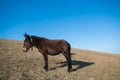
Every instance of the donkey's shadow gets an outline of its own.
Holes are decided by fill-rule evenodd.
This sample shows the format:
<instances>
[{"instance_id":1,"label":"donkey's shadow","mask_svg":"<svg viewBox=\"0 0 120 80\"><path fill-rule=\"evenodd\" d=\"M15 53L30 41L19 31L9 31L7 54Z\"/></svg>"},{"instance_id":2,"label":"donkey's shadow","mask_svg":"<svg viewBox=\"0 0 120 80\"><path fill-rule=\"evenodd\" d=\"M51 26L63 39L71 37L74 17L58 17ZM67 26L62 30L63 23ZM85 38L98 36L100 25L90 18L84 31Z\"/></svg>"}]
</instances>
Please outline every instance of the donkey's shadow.
<instances>
[{"instance_id":1,"label":"donkey's shadow","mask_svg":"<svg viewBox=\"0 0 120 80\"><path fill-rule=\"evenodd\" d=\"M74 65L78 67L72 69L72 71L77 71L77 70L91 65L95 63L91 62L88 62L82 61L72 60L72 64L74 67ZM60 67L67 67L68 65L66 61L63 62L55 63L57 64L62 64L58 67L62 68Z\"/></svg>"},{"instance_id":2,"label":"donkey's shadow","mask_svg":"<svg viewBox=\"0 0 120 80\"><path fill-rule=\"evenodd\" d=\"M72 66L76 66L78 67L73 67L73 68L71 72L76 71L79 69L83 69L82 68L95 64L92 62L80 61L76 60L72 60ZM57 68L68 67L67 61L63 61L65 62L59 62L55 64L60 64L62 65L58 66L59 67ZM53 67L51 68L49 69L51 70L56 70L57 67ZM72 56L76 55L74 54L76 53L71 53Z\"/></svg>"},{"instance_id":3,"label":"donkey's shadow","mask_svg":"<svg viewBox=\"0 0 120 80\"><path fill-rule=\"evenodd\" d=\"M88 62L82 61L72 60L72 66L76 66L78 67L73 67L73 70L72 68L71 72L76 71L79 69L83 69L82 68L95 64L92 62ZM63 61L65 62L59 62L55 64L60 64L62 65L58 66L58 68L67 67L68 67L67 61ZM51 70L56 70L57 67L53 67L51 68L49 69Z\"/></svg>"}]
</instances>

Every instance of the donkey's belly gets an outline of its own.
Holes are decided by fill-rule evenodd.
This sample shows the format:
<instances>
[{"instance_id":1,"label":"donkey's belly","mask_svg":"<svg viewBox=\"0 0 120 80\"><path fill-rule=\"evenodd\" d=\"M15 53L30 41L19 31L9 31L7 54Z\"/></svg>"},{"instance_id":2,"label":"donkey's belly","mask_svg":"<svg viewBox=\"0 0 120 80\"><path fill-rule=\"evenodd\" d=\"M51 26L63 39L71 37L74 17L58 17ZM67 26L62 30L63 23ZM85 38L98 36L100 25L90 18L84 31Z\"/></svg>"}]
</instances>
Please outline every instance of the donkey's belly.
<instances>
[{"instance_id":1,"label":"donkey's belly","mask_svg":"<svg viewBox=\"0 0 120 80\"><path fill-rule=\"evenodd\" d=\"M61 50L55 50L52 49L48 50L48 55L54 55L52 56L57 55L61 53Z\"/></svg>"}]
</instances>

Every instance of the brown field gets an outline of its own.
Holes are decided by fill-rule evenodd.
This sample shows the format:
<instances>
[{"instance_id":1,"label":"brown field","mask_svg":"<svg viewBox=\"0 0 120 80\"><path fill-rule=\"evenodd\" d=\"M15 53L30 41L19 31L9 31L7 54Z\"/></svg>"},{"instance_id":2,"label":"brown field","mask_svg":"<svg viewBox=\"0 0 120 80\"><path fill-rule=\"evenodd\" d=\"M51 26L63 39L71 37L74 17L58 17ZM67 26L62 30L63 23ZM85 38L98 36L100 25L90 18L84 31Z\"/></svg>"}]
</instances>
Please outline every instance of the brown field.
<instances>
[{"instance_id":1,"label":"brown field","mask_svg":"<svg viewBox=\"0 0 120 80\"><path fill-rule=\"evenodd\" d=\"M72 58L73 70L69 73L65 70L67 70L67 66L65 58L61 55L53 56L49 56L49 70L48 72L44 72L43 68L44 64L43 58L41 54L34 48L32 52L30 49L27 53L22 51L22 47L23 41L8 40L0 39L0 80L120 80L120 55L110 54L103 53L99 52L84 50L79 49L75 49L73 48L71 52L72 54Z\"/></svg>"}]
</instances>

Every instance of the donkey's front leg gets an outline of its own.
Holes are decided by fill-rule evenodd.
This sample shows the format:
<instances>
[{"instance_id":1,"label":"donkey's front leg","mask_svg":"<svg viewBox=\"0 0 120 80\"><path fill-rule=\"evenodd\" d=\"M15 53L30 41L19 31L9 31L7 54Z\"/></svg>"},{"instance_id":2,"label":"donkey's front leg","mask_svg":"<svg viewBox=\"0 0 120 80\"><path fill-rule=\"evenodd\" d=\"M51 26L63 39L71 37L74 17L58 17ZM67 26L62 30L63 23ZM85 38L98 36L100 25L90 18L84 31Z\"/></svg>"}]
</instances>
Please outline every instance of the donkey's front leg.
<instances>
[{"instance_id":1,"label":"donkey's front leg","mask_svg":"<svg viewBox=\"0 0 120 80\"><path fill-rule=\"evenodd\" d=\"M45 61L44 68L47 72L48 70L48 55L47 54L43 54L44 60Z\"/></svg>"}]
</instances>

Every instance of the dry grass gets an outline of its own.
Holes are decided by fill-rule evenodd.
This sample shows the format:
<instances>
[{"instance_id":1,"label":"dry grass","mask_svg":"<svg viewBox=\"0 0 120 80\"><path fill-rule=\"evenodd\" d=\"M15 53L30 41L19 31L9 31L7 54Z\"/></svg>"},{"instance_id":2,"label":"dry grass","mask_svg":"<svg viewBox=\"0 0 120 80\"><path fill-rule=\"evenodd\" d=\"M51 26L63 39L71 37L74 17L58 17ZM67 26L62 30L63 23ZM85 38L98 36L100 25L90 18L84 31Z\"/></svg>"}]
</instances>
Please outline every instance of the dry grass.
<instances>
[{"instance_id":1,"label":"dry grass","mask_svg":"<svg viewBox=\"0 0 120 80\"><path fill-rule=\"evenodd\" d=\"M33 51L29 50L30 51L26 53L21 51L22 47L22 41L6 40L0 39L0 80L120 80L120 55L107 54L98 52L89 51L76 49L72 49L72 58L73 68L72 72L69 73L65 70L67 70L67 66L65 58L61 55L53 56L49 56L49 69L51 69L47 72L44 72L43 67L44 62L43 59L42 55L34 48L34 50Z\"/></svg>"}]
</instances>

